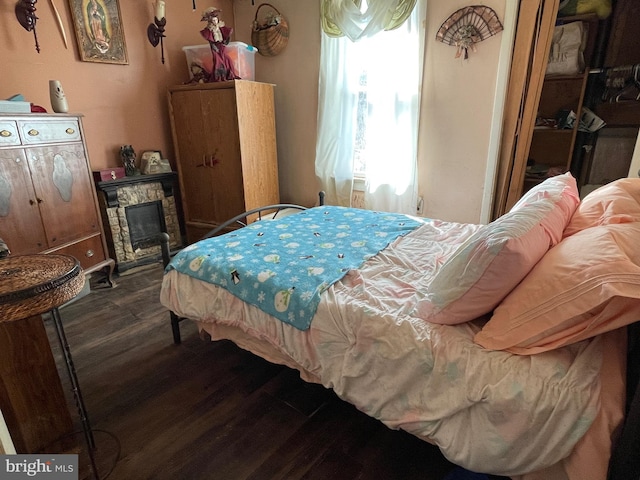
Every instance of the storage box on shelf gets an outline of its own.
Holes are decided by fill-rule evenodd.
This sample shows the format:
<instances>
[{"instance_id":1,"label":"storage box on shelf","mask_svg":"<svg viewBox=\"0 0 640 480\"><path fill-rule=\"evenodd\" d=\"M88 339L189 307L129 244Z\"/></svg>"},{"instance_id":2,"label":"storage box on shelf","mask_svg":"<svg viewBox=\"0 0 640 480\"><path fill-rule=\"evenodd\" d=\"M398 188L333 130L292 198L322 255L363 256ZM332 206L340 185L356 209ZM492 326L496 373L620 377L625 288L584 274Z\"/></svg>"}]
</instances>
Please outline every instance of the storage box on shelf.
<instances>
[{"instance_id":1,"label":"storage box on shelf","mask_svg":"<svg viewBox=\"0 0 640 480\"><path fill-rule=\"evenodd\" d=\"M110 169L105 169L97 171L93 171L93 176L95 181L105 181L114 180L125 177L125 167L115 167Z\"/></svg>"},{"instance_id":2,"label":"storage box on shelf","mask_svg":"<svg viewBox=\"0 0 640 480\"><path fill-rule=\"evenodd\" d=\"M31 113L31 106L30 102L23 101L7 100L0 100L0 113Z\"/></svg>"},{"instance_id":3,"label":"storage box on shelf","mask_svg":"<svg viewBox=\"0 0 640 480\"><path fill-rule=\"evenodd\" d=\"M250 80L255 80L255 55L257 51L257 48L242 42L230 42L227 47L226 51L235 66L236 72L241 79Z\"/></svg>"}]
</instances>

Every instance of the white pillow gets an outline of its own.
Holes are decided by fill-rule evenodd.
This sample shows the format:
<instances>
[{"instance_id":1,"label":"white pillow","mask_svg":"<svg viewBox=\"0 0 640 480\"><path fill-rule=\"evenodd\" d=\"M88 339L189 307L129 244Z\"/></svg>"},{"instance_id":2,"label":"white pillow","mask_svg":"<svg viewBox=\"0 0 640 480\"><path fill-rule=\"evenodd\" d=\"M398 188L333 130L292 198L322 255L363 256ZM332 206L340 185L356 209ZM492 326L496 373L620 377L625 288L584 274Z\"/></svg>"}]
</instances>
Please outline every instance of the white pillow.
<instances>
[{"instance_id":1,"label":"white pillow","mask_svg":"<svg viewBox=\"0 0 640 480\"><path fill-rule=\"evenodd\" d=\"M528 273L549 249L561 240L563 231L579 203L579 195L575 179L569 173L549 178L526 193L508 213L479 229L450 256L437 272L423 299L418 302L417 316L429 322L452 325L469 321L491 312Z\"/></svg>"}]
</instances>

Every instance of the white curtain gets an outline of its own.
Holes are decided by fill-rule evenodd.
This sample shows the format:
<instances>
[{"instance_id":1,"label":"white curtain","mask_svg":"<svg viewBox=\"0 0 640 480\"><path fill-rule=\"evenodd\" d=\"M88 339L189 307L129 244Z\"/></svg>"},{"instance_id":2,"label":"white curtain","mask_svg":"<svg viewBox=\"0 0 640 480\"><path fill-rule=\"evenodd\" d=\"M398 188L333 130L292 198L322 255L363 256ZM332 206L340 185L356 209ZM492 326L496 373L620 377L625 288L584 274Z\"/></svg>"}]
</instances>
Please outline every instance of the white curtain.
<instances>
[{"instance_id":1,"label":"white curtain","mask_svg":"<svg viewBox=\"0 0 640 480\"><path fill-rule=\"evenodd\" d=\"M400 27L352 42L346 37L331 38L322 32L320 63L318 133L316 153L316 174L327 197L327 203L347 206L351 204L356 156L365 159L359 173L365 178L365 208L415 214L417 202L417 137L425 35L423 23L426 11L426 0L418 0L409 18Z\"/></svg>"}]
</instances>

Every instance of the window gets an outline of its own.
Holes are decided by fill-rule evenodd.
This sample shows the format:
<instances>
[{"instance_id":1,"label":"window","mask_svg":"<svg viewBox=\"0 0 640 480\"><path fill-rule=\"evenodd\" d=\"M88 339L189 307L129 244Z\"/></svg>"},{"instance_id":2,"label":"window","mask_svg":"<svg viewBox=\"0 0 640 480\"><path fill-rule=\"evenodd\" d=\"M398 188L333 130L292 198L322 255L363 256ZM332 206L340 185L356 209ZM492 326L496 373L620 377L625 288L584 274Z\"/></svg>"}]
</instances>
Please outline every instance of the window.
<instances>
[{"instance_id":1,"label":"window","mask_svg":"<svg viewBox=\"0 0 640 480\"><path fill-rule=\"evenodd\" d=\"M365 207L374 209L415 214L417 199L416 173L417 139L424 39L422 2L418 2L409 19L396 29L382 32L354 42L345 37L332 38L322 33L319 102L319 125L316 155L316 173L328 195L327 202L349 206L354 179L365 179Z\"/></svg>"},{"instance_id":2,"label":"window","mask_svg":"<svg viewBox=\"0 0 640 480\"><path fill-rule=\"evenodd\" d=\"M356 117L356 135L354 145L354 151L353 172L355 177L364 179L366 175L366 131L368 112L367 87L367 74L365 70L360 74L359 88L356 95L358 95Z\"/></svg>"}]
</instances>

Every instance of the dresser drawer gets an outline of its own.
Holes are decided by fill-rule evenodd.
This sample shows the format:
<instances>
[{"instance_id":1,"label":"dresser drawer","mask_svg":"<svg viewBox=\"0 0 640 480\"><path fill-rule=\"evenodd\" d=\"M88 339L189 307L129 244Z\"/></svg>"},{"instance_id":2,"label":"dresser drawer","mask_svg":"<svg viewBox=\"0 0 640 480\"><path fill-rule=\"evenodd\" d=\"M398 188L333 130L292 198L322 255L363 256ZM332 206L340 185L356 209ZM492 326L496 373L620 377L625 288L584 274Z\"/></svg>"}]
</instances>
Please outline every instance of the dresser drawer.
<instances>
[{"instance_id":1,"label":"dresser drawer","mask_svg":"<svg viewBox=\"0 0 640 480\"><path fill-rule=\"evenodd\" d=\"M79 141L81 138L79 124L77 119L51 120L41 120L22 120L18 121L18 126L23 145L31 145L43 143Z\"/></svg>"},{"instance_id":2,"label":"dresser drawer","mask_svg":"<svg viewBox=\"0 0 640 480\"><path fill-rule=\"evenodd\" d=\"M20 145L20 139L18 133L18 129L17 125L15 121L4 120L0 120L0 146L11 146Z\"/></svg>"},{"instance_id":3,"label":"dresser drawer","mask_svg":"<svg viewBox=\"0 0 640 480\"><path fill-rule=\"evenodd\" d=\"M87 270L105 260L106 257L103 248L101 237L99 234L74 244L52 251L48 251L47 253L70 255L79 260L83 270Z\"/></svg>"}]
</instances>

